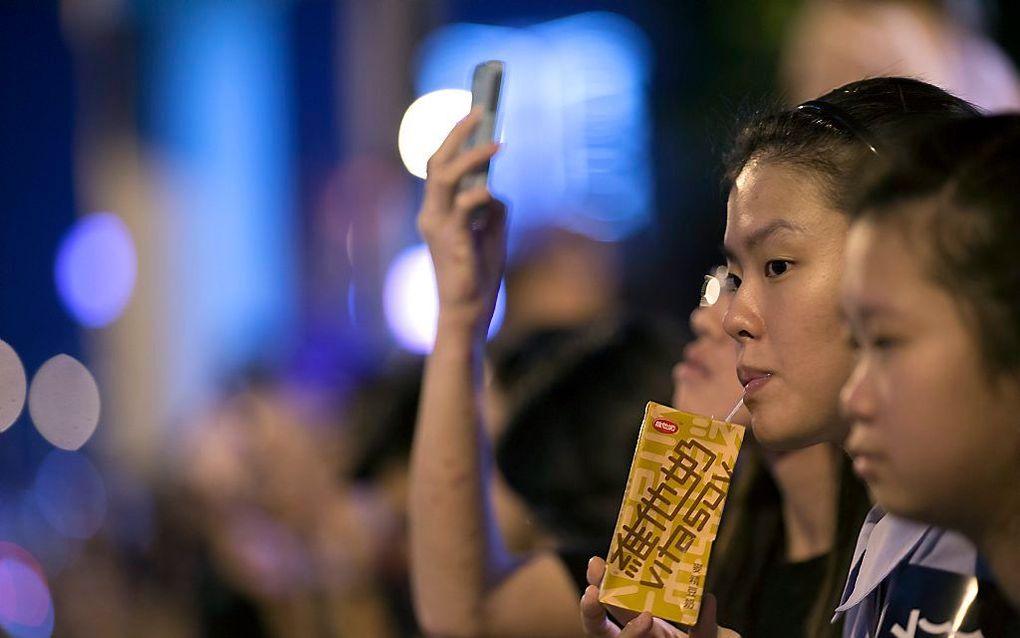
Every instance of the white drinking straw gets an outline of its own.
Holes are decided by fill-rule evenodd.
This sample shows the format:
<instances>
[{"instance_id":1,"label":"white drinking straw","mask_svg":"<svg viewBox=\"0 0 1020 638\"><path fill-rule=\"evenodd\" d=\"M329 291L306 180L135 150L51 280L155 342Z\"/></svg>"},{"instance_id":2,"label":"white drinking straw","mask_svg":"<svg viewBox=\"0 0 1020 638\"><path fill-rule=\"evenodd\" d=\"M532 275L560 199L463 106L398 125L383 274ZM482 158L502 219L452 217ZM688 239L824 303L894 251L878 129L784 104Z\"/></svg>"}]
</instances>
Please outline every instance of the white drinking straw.
<instances>
[{"instance_id":1,"label":"white drinking straw","mask_svg":"<svg viewBox=\"0 0 1020 638\"><path fill-rule=\"evenodd\" d=\"M743 395L742 395L729 413L724 420L726 422L730 422L743 405Z\"/></svg>"}]
</instances>

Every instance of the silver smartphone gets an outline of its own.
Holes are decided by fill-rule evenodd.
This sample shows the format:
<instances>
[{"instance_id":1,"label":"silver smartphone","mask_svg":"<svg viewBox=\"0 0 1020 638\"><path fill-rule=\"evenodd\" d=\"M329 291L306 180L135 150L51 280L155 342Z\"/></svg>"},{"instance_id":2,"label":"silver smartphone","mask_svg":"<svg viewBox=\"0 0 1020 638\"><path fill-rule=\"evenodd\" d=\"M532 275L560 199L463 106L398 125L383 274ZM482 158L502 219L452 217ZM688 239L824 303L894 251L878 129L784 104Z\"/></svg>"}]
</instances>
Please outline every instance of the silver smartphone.
<instances>
[{"instance_id":1,"label":"silver smartphone","mask_svg":"<svg viewBox=\"0 0 1020 638\"><path fill-rule=\"evenodd\" d=\"M504 62L496 60L490 60L477 65L474 70L471 84L472 100L472 108L483 106L483 112L480 120L463 146L462 151L490 143L495 140L498 109L504 68ZM488 183L489 161L463 178L459 189L464 190Z\"/></svg>"}]
</instances>

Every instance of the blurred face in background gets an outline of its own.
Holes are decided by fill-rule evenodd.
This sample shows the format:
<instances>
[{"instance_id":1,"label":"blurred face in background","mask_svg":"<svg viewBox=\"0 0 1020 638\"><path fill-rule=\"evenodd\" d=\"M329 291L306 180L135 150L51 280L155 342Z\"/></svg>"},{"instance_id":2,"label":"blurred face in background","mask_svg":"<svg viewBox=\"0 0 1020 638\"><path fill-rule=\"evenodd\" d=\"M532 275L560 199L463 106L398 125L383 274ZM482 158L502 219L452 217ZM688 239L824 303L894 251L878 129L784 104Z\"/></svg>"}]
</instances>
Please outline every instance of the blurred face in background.
<instances>
[{"instance_id":1,"label":"blurred face in background","mask_svg":"<svg viewBox=\"0 0 1020 638\"><path fill-rule=\"evenodd\" d=\"M923 78L991 112L1015 110L1020 104L1020 82L1010 58L991 38L957 19L961 8L982 10L977 2L918 2L914 0L890 0L883 2L848 2L841 0L809 0L804 2L791 24L780 58L780 75L785 91L793 105L813 98L841 85L866 77L902 76Z\"/></svg>"},{"instance_id":2,"label":"blurred face in background","mask_svg":"<svg viewBox=\"0 0 1020 638\"><path fill-rule=\"evenodd\" d=\"M998 502L1013 492L1020 477L1020 386L1014 376L992 371L983 361L980 346L952 295L927 277L919 238L905 241L903 223L862 221L855 224L848 240L842 298L851 333L859 349L855 368L843 391L841 400L853 427L846 443L857 472L867 483L876 502L889 512L967 531L987 522L991 512L1003 511ZM915 202L904 206L933 205Z\"/></svg>"},{"instance_id":3,"label":"blurred face in background","mask_svg":"<svg viewBox=\"0 0 1020 638\"><path fill-rule=\"evenodd\" d=\"M679 409L718 418L725 417L739 399L743 391L736 375L736 344L723 328L722 321L730 302L730 294L725 287L725 266L713 270L706 278L700 306L693 311L690 317L690 324L694 339L684 348L682 360L673 368L674 387L673 406ZM741 411L734 420L738 422L747 422L746 412Z\"/></svg>"},{"instance_id":4,"label":"blurred face in background","mask_svg":"<svg viewBox=\"0 0 1020 638\"><path fill-rule=\"evenodd\" d=\"M853 353L843 337L839 305L839 288L847 226L846 217L828 203L823 190L808 171L778 162L751 160L738 175L729 197L724 246L728 259L729 283L734 292L723 322L726 331L738 344L738 377L745 390L745 404L751 413L754 436L767 448L783 450L802 448L822 441L841 442L846 430L838 411L838 394L850 371Z\"/></svg>"}]
</instances>

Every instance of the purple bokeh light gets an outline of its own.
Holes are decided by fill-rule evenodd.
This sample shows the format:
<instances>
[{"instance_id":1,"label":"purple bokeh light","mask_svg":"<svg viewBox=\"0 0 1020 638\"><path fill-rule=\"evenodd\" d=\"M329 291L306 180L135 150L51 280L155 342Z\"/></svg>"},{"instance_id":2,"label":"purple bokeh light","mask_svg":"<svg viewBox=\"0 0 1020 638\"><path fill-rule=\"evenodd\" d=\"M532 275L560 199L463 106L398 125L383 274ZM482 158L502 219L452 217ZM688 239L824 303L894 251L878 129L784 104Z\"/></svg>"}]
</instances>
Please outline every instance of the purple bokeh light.
<instances>
[{"instance_id":1,"label":"purple bokeh light","mask_svg":"<svg viewBox=\"0 0 1020 638\"><path fill-rule=\"evenodd\" d=\"M81 218L68 232L58 250L55 268L56 287L65 306L80 324L93 328L105 326L119 317L129 301L135 285L137 266L135 247L126 225L113 213L97 213Z\"/></svg>"},{"instance_id":2,"label":"purple bokeh light","mask_svg":"<svg viewBox=\"0 0 1020 638\"><path fill-rule=\"evenodd\" d=\"M5 541L0 541L0 627L13 638L47 638L52 635L54 624L54 613L52 600L43 570L31 554L19 546Z\"/></svg>"}]
</instances>

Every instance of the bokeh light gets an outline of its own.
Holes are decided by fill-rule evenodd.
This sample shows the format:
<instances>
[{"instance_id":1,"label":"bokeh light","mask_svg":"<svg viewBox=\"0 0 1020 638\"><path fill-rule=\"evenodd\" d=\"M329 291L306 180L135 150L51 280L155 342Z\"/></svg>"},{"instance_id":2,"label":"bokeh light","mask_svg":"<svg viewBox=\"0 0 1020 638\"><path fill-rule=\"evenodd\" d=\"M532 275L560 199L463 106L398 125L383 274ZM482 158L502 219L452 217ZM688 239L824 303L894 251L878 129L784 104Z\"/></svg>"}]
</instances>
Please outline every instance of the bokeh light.
<instances>
[{"instance_id":1,"label":"bokeh light","mask_svg":"<svg viewBox=\"0 0 1020 638\"><path fill-rule=\"evenodd\" d=\"M56 447L66 450L76 450L85 444L93 434L98 423L100 411L100 397L96 382L86 367L74 358L63 353L46 361L33 378L29 392L29 412L36 428L44 438Z\"/></svg>"},{"instance_id":2,"label":"bokeh light","mask_svg":"<svg viewBox=\"0 0 1020 638\"><path fill-rule=\"evenodd\" d=\"M110 213L97 213L82 218L69 230L58 250L55 269L56 286L64 305L77 321L86 327L103 327L120 316L130 299L135 283L137 266L135 249L130 233L125 225L117 216Z\"/></svg>"},{"instance_id":3,"label":"bokeh light","mask_svg":"<svg viewBox=\"0 0 1020 638\"><path fill-rule=\"evenodd\" d=\"M66 537L85 540L92 537L102 526L107 510L106 490L102 478L89 460L81 453L54 450L47 455L37 472L34 493L37 506L47 521L53 528Z\"/></svg>"},{"instance_id":4,"label":"bokeh light","mask_svg":"<svg viewBox=\"0 0 1020 638\"><path fill-rule=\"evenodd\" d=\"M8 542L0 541L0 627L13 638L45 638L53 635L54 617L52 600L43 570L31 554L19 546Z\"/></svg>"},{"instance_id":5,"label":"bokeh light","mask_svg":"<svg viewBox=\"0 0 1020 638\"><path fill-rule=\"evenodd\" d=\"M411 352L420 353L429 353L434 345L438 315L438 295L432 261L427 248L423 243L406 249L395 258L386 275L383 294L385 316L391 333L400 345ZM505 311L505 291L502 284L498 294L494 315L488 331L489 339L496 335L501 325Z\"/></svg>"},{"instance_id":6,"label":"bokeh light","mask_svg":"<svg viewBox=\"0 0 1020 638\"><path fill-rule=\"evenodd\" d=\"M722 289L722 285L718 277L712 275L708 275L705 280L702 305L710 306L715 304L718 300Z\"/></svg>"},{"instance_id":7,"label":"bokeh light","mask_svg":"<svg viewBox=\"0 0 1020 638\"><path fill-rule=\"evenodd\" d=\"M24 368L20 359L12 347L0 339L0 432L6 431L18 418L24 408L27 386L27 380Z\"/></svg>"},{"instance_id":8,"label":"bokeh light","mask_svg":"<svg viewBox=\"0 0 1020 638\"><path fill-rule=\"evenodd\" d=\"M278 345L295 330L299 304L298 240L301 216L295 208L296 178L298 141L291 136L299 114L291 109L301 101L292 91L292 43L284 18L297 6L287 2L216 2L146 2L129 4L153 19L146 31L146 141L163 160L150 165L153 181L161 187L152 191L160 244L166 248L159 261L161 287L152 292L164 300L155 330L162 356L158 363L161 404L152 406L154 422L164 423L214 398L222 378L257 361L266 362L276 354Z\"/></svg>"},{"instance_id":9,"label":"bokeh light","mask_svg":"<svg viewBox=\"0 0 1020 638\"><path fill-rule=\"evenodd\" d=\"M400 156L410 173L422 179L426 178L426 167L428 159L432 156L457 122L469 113L471 102L470 91L459 89L443 89L426 93L417 99L409 106L402 119L398 134L398 148Z\"/></svg>"}]
</instances>

